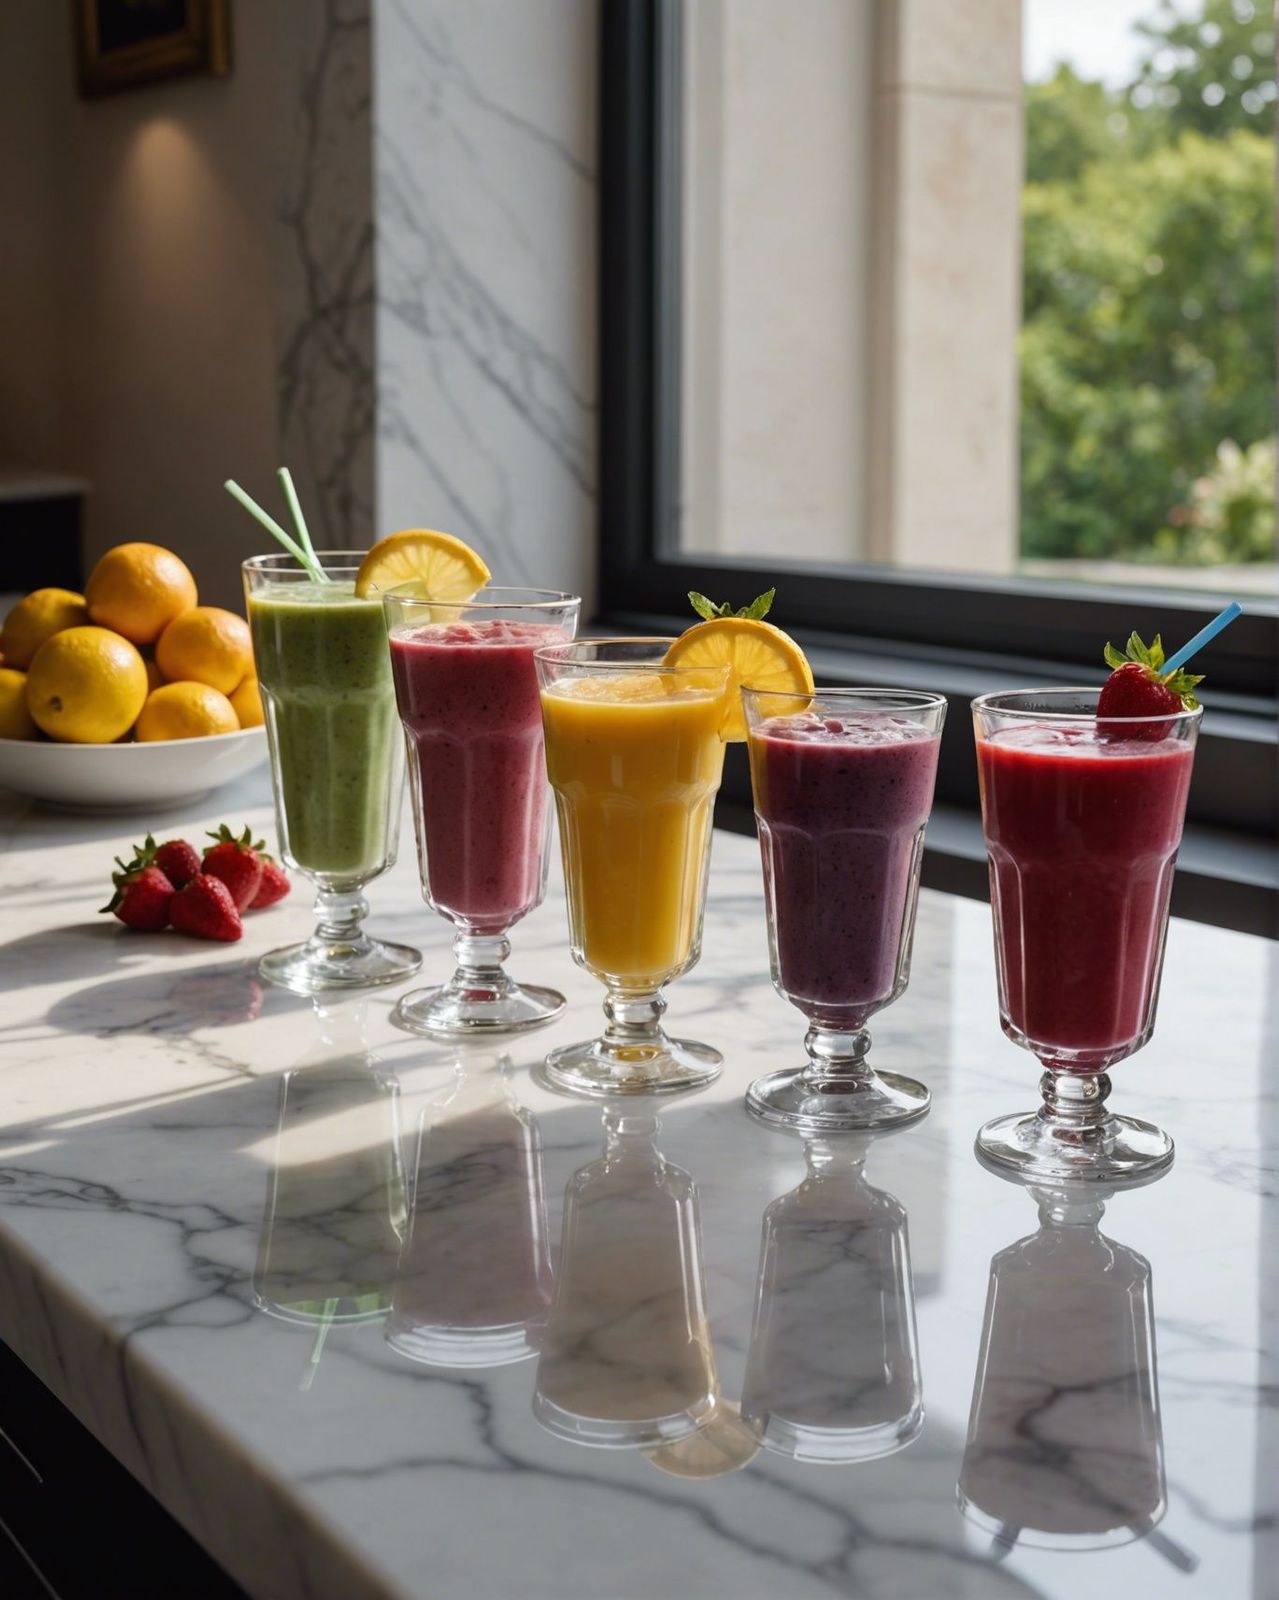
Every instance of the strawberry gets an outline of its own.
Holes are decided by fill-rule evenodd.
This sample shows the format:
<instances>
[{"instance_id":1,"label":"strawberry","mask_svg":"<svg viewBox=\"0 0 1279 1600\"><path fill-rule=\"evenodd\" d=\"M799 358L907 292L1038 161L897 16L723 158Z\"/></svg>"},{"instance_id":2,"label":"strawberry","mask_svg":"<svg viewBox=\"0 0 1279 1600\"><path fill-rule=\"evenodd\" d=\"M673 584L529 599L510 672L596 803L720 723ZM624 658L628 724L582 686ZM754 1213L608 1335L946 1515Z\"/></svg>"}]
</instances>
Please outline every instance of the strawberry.
<instances>
[{"instance_id":1,"label":"strawberry","mask_svg":"<svg viewBox=\"0 0 1279 1600\"><path fill-rule=\"evenodd\" d=\"M247 825L239 836L234 835L225 823L209 835L216 842L205 850L202 871L224 882L229 889L238 911L244 911L253 903L261 888L263 880L263 863L259 852L263 847L263 841L252 842L251 828Z\"/></svg>"},{"instance_id":2,"label":"strawberry","mask_svg":"<svg viewBox=\"0 0 1279 1600\"><path fill-rule=\"evenodd\" d=\"M1114 670L1101 691L1096 712L1099 722L1106 719L1167 718L1197 708L1198 702L1193 691L1203 677L1178 670L1170 674L1162 672L1165 655L1159 634L1148 648L1135 632L1129 638L1125 653L1121 653L1108 643L1104 653L1105 660ZM1168 723L1129 721L1099 730L1104 739L1158 741L1167 735Z\"/></svg>"},{"instance_id":3,"label":"strawberry","mask_svg":"<svg viewBox=\"0 0 1279 1600\"><path fill-rule=\"evenodd\" d=\"M289 894L291 886L289 879L282 867L269 856L262 856L263 872L262 885L248 909L253 910L263 909L277 903Z\"/></svg>"},{"instance_id":4,"label":"strawberry","mask_svg":"<svg viewBox=\"0 0 1279 1600\"><path fill-rule=\"evenodd\" d=\"M160 868L170 880L175 889L180 889L202 870L200 855L190 843L182 839L174 839L163 843L154 849L154 864Z\"/></svg>"},{"instance_id":5,"label":"strawberry","mask_svg":"<svg viewBox=\"0 0 1279 1600\"><path fill-rule=\"evenodd\" d=\"M231 942L239 939L243 932L243 924L231 891L222 879L206 873L196 875L182 890L174 892L169 907L169 917L174 929L200 938Z\"/></svg>"},{"instance_id":6,"label":"strawberry","mask_svg":"<svg viewBox=\"0 0 1279 1600\"><path fill-rule=\"evenodd\" d=\"M160 931L168 925L170 904L175 888L162 870L153 864L150 849L142 847L127 864L117 856L116 863L119 870L111 876L115 891L108 904L100 909L100 913L112 913L127 926L138 931Z\"/></svg>"}]
</instances>

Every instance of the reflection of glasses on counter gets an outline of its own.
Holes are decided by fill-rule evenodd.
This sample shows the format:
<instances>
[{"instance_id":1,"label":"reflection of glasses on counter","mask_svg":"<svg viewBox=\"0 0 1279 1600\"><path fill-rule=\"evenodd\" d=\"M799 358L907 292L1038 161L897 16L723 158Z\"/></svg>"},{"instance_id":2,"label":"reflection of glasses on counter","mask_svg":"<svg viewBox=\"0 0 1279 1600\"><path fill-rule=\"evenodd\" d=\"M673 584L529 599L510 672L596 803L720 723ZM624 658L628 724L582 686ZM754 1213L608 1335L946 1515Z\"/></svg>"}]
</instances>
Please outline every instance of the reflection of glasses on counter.
<instances>
[{"instance_id":1,"label":"reflection of glasses on counter","mask_svg":"<svg viewBox=\"0 0 1279 1600\"><path fill-rule=\"evenodd\" d=\"M1149 1264L1142 1255L1104 1236L1098 1227L1112 1189L1066 1182L1052 1187L1029 1187L1040 1215L1040 1230L999 1252L992 1260L980 1355L958 1492L962 1514L992 1535L997 1559L1018 1544L1054 1550L1099 1549L1148 1537L1175 1566L1192 1571L1198 1561L1153 1531L1167 1509Z\"/></svg>"},{"instance_id":2,"label":"reflection of glasses on counter","mask_svg":"<svg viewBox=\"0 0 1279 1600\"><path fill-rule=\"evenodd\" d=\"M796 1188L770 1203L764 1214L756 1307L742 1400L742 1419L759 1433L765 1449L802 1460L831 1463L873 1460L902 1448L919 1434L924 1414L905 1208L895 1197L867 1182L863 1168L874 1135L838 1135L804 1141L808 1173Z\"/></svg>"},{"instance_id":3,"label":"reflection of glasses on counter","mask_svg":"<svg viewBox=\"0 0 1279 1600\"><path fill-rule=\"evenodd\" d=\"M542 1166L542 1141L535 1117L514 1099L509 1057L490 1058L487 1069L460 1055L452 1088L443 1101L424 1110L419 1128L412 1210L386 1331L387 1342L402 1355L429 1365L488 1368L526 1359L536 1353L550 1302L551 1280Z\"/></svg>"},{"instance_id":4,"label":"reflection of glasses on counter","mask_svg":"<svg viewBox=\"0 0 1279 1600\"><path fill-rule=\"evenodd\" d=\"M717 1383L706 1312L697 1193L690 1174L666 1161L657 1147L658 1120L651 1112L610 1107L604 1117L606 1142L603 1156L579 1169L568 1182L554 1298L537 1371L534 1416L550 1432L586 1445L638 1448L660 1446L692 1434L716 1409Z\"/></svg>"},{"instance_id":5,"label":"reflection of glasses on counter","mask_svg":"<svg viewBox=\"0 0 1279 1600\"><path fill-rule=\"evenodd\" d=\"M255 1305L275 1318L323 1327L335 1322L362 1322L383 1316L389 1304L406 1212L398 1120L398 1081L368 1050L362 1035L363 1007L325 1009L316 1003L320 1040L303 1062L280 1079L278 1124L271 1158L253 1287Z\"/></svg>"}]
</instances>

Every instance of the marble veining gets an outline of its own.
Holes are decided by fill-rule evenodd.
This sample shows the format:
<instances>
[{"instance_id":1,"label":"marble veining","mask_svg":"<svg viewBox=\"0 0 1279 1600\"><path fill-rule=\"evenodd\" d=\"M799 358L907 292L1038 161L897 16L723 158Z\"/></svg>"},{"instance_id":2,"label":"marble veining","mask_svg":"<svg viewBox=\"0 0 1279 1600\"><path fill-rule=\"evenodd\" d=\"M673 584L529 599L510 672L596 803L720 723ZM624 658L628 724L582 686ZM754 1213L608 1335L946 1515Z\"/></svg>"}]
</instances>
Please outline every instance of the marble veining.
<instances>
[{"instance_id":1,"label":"marble veining","mask_svg":"<svg viewBox=\"0 0 1279 1600\"><path fill-rule=\"evenodd\" d=\"M977 1166L971 1138L984 1117L1035 1103L1035 1066L998 1032L987 907L925 892L910 989L873 1023L876 1059L926 1079L935 1105L924 1123L885 1139L809 1144L755 1126L739 1104L752 1075L801 1056L804 1021L768 985L758 854L750 840L717 836L702 963L671 989L670 1020L725 1050L724 1078L704 1093L655 1108L582 1105L542 1090L529 1072L543 1050L592 1030L599 987L568 961L561 891L514 930L519 972L568 994L566 1018L506 1051L437 1049L390 1027L391 993L319 1008L258 983L256 957L308 928L305 892L248 924L244 942L229 949L127 934L95 916L104 864L139 831L130 819L54 817L0 796L0 890L7 914L0 966L0 1335L254 1595L578 1600L680 1592L696 1600L1122 1595L1268 1596L1279 1516L1279 1375L1276 1366L1275 946L1192 924L1174 924L1156 1040L1117 1072L1112 1103L1163 1122L1179 1141L1176 1165L1156 1184L1107 1197L1024 1191ZM449 932L424 909L408 858L369 888L374 924L423 947L427 971L448 969ZM203 814L172 820L195 830L228 816L271 827L262 774Z\"/></svg>"},{"instance_id":2,"label":"marble veining","mask_svg":"<svg viewBox=\"0 0 1279 1600\"><path fill-rule=\"evenodd\" d=\"M281 453L294 474L317 545L339 548L366 547L375 532L375 223L372 176L373 106L371 0L324 0L297 12L287 41L293 102L283 191L279 205L275 259L281 322L277 358L277 410Z\"/></svg>"},{"instance_id":3,"label":"marble veining","mask_svg":"<svg viewBox=\"0 0 1279 1600\"><path fill-rule=\"evenodd\" d=\"M595 9L584 0L546 0L515 8L496 0L386 0L376 10L374 131L377 246L377 467L379 520L387 528L435 520L477 545L501 580L591 593L590 539L595 507L594 249L596 196L593 96Z\"/></svg>"}]
</instances>

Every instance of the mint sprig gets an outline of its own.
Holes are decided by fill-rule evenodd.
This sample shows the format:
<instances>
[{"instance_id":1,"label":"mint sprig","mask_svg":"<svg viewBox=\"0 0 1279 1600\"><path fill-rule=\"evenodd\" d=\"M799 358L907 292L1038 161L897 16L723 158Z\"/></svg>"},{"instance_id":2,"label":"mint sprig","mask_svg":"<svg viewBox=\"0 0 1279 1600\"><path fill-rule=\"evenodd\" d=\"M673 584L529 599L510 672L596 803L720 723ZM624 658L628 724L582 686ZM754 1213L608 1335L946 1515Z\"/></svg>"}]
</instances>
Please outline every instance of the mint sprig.
<instances>
[{"instance_id":1,"label":"mint sprig","mask_svg":"<svg viewBox=\"0 0 1279 1600\"><path fill-rule=\"evenodd\" d=\"M773 587L758 596L747 606L735 609L727 602L718 605L696 591L688 591L688 598L693 610L704 620L714 620L722 618L740 618L750 620L762 620L770 611L777 589Z\"/></svg>"},{"instance_id":2,"label":"mint sprig","mask_svg":"<svg viewBox=\"0 0 1279 1600\"><path fill-rule=\"evenodd\" d=\"M1107 665L1116 670L1134 662L1144 666L1152 679L1158 682L1180 697L1187 711L1196 709L1199 703L1193 691L1205 676L1201 674L1189 674L1181 668L1169 674L1161 671L1166 657L1159 634L1148 647L1135 631L1129 637L1125 651L1121 653L1108 642L1103 653Z\"/></svg>"}]
</instances>

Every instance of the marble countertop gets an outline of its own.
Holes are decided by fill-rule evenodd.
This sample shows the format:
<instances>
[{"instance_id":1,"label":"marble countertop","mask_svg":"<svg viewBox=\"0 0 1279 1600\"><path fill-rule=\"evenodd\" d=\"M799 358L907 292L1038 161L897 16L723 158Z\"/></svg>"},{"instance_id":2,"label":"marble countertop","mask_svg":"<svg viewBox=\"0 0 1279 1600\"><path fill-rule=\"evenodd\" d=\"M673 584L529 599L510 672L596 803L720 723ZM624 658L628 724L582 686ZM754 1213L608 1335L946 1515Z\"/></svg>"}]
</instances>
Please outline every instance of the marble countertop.
<instances>
[{"instance_id":1,"label":"marble countertop","mask_svg":"<svg viewBox=\"0 0 1279 1600\"><path fill-rule=\"evenodd\" d=\"M921 1126L832 1157L749 1121L741 1097L751 1077L799 1055L804 1022L769 986L759 867L752 841L717 836L702 964L672 989L668 1023L722 1047L727 1068L714 1088L614 1126L607 1160L602 1108L552 1096L528 1072L548 1047L595 1031L601 991L569 962L559 887L515 935L515 975L565 989L567 1018L498 1056L457 1056L392 1029L393 991L326 1011L257 983L256 957L308 929L305 888L229 948L127 933L96 913L111 856L144 830L129 819L55 817L1 796L0 1336L254 1596L587 1600L1010 1597L1274 1596L1279 1558L1279 1105L1276 1101L1276 946L1190 923L1173 924L1156 1039L1115 1073L1112 1106L1157 1120L1178 1140L1177 1163L1158 1183L1069 1215L981 1169L971 1151L980 1121L1036 1103L1037 1067L998 1031L987 907L936 893L922 895L911 988L873 1027L876 1059L926 1079L935 1105ZM403 860L370 890L374 925L423 948L426 974L446 975L449 935L421 904L407 835ZM693 1394L715 1402L705 1429L650 1454L577 1442L573 1418L677 1414ZM262 774L177 824L270 823ZM736 1417L770 1416L765 1449ZM316 1324L333 1305L364 1320Z\"/></svg>"}]
</instances>

